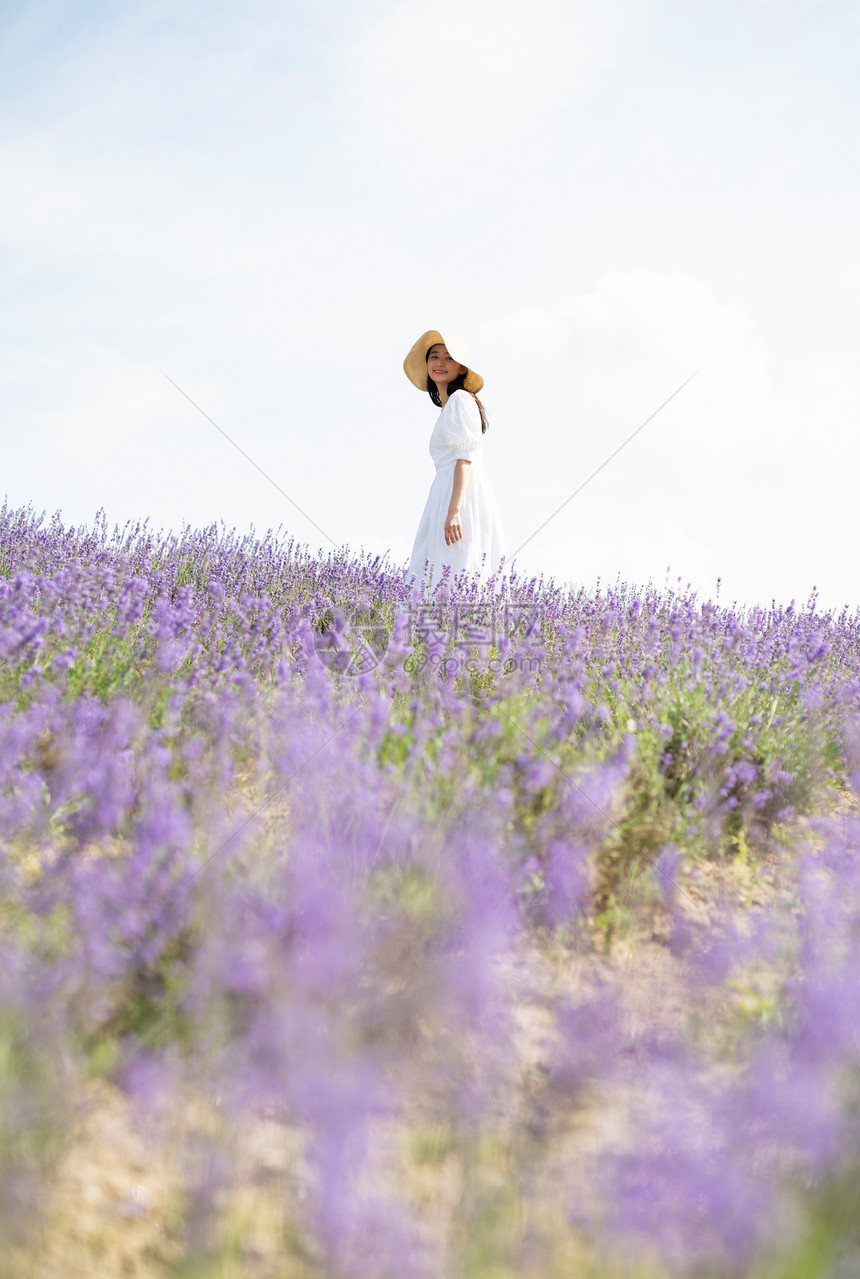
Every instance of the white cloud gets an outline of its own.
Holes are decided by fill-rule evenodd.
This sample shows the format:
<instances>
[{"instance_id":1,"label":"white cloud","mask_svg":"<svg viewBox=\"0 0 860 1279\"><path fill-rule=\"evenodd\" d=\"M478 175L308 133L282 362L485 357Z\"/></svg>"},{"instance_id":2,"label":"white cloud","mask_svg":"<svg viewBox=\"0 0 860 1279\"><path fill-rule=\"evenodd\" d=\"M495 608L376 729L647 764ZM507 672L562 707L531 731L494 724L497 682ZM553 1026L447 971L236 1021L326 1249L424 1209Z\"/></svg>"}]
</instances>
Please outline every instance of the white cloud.
<instances>
[{"instance_id":1,"label":"white cloud","mask_svg":"<svg viewBox=\"0 0 860 1279\"><path fill-rule=\"evenodd\" d=\"M814 583L840 602L849 593L842 568L834 572L833 559L850 460L860 461L860 445L851 424L852 407L860 405L857 373L839 360L809 361L790 380L775 381L771 356L746 309L718 301L702 282L675 273L639 272L604 275L589 291L570 296L549 309L516 312L484 327L488 380L504 389L499 423L505 443L494 454L494 467L506 502L513 550L586 481L585 487L522 552L521 563L529 572L543 567L561 579L663 581L667 568L706 593L713 593L718 576L733 595L749 601L790 594L805 599ZM587 479L700 362L703 370L593 480Z\"/></svg>"},{"instance_id":2,"label":"white cloud","mask_svg":"<svg viewBox=\"0 0 860 1279\"><path fill-rule=\"evenodd\" d=\"M578 293L545 310L530 309L513 313L485 326L486 339L502 348L505 359L523 353L535 377L576 387L577 397L635 425L636 416L658 405L688 376L703 368L727 368L744 381L746 393L759 398L767 384L767 357L749 314L736 303L719 303L706 283L681 274L641 271L605 273L588 292Z\"/></svg>"},{"instance_id":3,"label":"white cloud","mask_svg":"<svg viewBox=\"0 0 860 1279\"><path fill-rule=\"evenodd\" d=\"M540 146L566 109L580 97L597 73L616 63L620 48L629 48L641 0L625 0L611 6L596 0L533 0L526 9L518 0L461 0L454 9L442 10L415 0L405 0L368 28L348 55L345 95L354 112L349 144L372 160L393 165L398 175L438 190L444 174L459 163L465 176L481 171L490 151L505 158L511 183L515 185L525 148Z\"/></svg>"}]
</instances>

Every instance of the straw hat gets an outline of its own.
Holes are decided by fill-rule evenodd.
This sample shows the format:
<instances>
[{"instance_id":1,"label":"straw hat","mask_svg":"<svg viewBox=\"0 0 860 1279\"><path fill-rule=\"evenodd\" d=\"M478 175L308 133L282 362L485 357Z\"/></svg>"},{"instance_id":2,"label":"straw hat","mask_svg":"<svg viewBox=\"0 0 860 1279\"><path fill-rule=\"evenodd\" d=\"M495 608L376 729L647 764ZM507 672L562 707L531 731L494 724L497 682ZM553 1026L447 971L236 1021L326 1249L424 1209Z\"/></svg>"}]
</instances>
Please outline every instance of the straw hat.
<instances>
[{"instance_id":1,"label":"straw hat","mask_svg":"<svg viewBox=\"0 0 860 1279\"><path fill-rule=\"evenodd\" d=\"M403 363L404 370L411 383L422 391L427 391L427 351L436 344L444 345L453 359L468 369L464 384L465 389L474 393L480 392L485 380L471 368L469 349L462 340L451 334L445 335L435 330L429 330L420 337L411 348Z\"/></svg>"}]
</instances>

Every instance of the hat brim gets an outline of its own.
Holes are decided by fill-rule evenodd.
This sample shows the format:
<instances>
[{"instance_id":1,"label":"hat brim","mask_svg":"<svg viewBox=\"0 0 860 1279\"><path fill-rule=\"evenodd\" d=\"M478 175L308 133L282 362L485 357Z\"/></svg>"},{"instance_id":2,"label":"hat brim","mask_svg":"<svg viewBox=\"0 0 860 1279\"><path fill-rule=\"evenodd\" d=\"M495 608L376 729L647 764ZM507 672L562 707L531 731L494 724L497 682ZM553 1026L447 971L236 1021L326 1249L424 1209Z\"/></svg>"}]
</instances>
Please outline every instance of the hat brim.
<instances>
[{"instance_id":1,"label":"hat brim","mask_svg":"<svg viewBox=\"0 0 860 1279\"><path fill-rule=\"evenodd\" d=\"M436 330L428 330L413 345L402 364L409 381L422 392L427 392L427 351L436 344L444 345L453 359L468 369L464 384L465 389L473 393L479 392L484 384L484 379L471 367L469 350L460 339L451 334L445 335Z\"/></svg>"}]
</instances>

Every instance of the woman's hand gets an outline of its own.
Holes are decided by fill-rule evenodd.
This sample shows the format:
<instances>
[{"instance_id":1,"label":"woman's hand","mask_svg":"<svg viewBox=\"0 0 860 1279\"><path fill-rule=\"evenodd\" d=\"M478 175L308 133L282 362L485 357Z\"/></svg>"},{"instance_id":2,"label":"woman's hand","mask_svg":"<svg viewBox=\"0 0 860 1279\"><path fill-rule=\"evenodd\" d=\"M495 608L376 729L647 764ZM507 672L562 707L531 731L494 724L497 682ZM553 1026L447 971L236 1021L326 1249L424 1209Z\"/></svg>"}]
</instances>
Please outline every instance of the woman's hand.
<instances>
[{"instance_id":1,"label":"woman's hand","mask_svg":"<svg viewBox=\"0 0 860 1279\"><path fill-rule=\"evenodd\" d=\"M445 536L446 544L450 546L460 540L463 536L461 516L459 508L449 509L445 524Z\"/></svg>"}]
</instances>

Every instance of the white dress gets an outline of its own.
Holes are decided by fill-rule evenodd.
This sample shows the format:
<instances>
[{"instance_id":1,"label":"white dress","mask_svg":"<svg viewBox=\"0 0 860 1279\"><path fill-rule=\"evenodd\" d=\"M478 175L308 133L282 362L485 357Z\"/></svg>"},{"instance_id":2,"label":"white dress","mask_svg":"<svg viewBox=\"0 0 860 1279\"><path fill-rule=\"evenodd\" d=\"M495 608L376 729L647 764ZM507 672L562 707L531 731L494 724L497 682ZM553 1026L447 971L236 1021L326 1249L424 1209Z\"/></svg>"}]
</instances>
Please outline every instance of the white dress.
<instances>
[{"instance_id":1,"label":"white dress","mask_svg":"<svg viewBox=\"0 0 860 1279\"><path fill-rule=\"evenodd\" d=\"M431 434L429 447L436 471L414 543L408 571L419 589L423 580L432 586L441 579L444 567L449 565L452 578L465 571L484 579L497 572L505 551L500 512L494 495L483 470L482 450L483 442L480 411L474 397L464 389L458 389L448 399ZM471 462L462 509L463 538L450 546L446 544L444 528L452 494L455 466L458 458Z\"/></svg>"}]
</instances>

